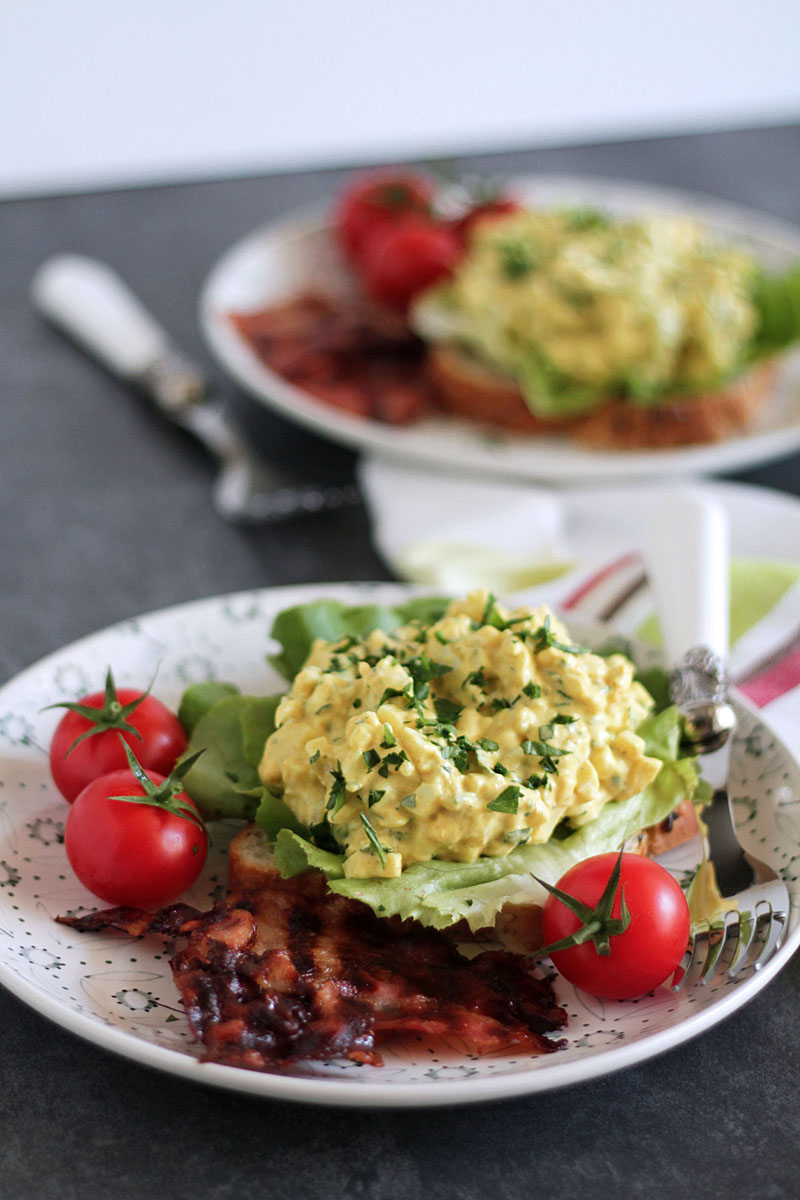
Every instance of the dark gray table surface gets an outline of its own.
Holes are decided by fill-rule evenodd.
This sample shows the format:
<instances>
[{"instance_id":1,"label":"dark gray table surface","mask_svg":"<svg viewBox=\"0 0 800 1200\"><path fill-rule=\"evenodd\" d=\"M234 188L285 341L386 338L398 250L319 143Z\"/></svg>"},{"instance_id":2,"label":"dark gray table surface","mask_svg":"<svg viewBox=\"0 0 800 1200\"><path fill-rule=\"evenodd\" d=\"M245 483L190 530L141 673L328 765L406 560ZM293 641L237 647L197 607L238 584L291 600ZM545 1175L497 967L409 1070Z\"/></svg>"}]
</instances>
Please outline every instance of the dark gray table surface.
<instances>
[{"instance_id":1,"label":"dark gray table surface","mask_svg":"<svg viewBox=\"0 0 800 1200\"><path fill-rule=\"evenodd\" d=\"M622 1073L544 1096L441 1110L365 1111L292 1106L199 1087L118 1058L61 1030L0 988L0 1195L6 1199L34 1197L301 1197L504 1198L544 1193L554 1200L611 1196L788 1197L800 1195L800 959L741 1011L693 1042ZM96 255L116 266L184 346L213 369L197 328L195 301L208 268L234 240L283 210L330 195L343 173L319 171L0 204L0 370L3 385L0 412L0 678L4 681L57 647L107 624L154 608L232 590L289 583L388 578L361 507L272 528L238 529L223 523L209 504L209 462L196 446L72 349L32 314L26 297L32 272L50 254L68 250ZM701 191L748 204L800 224L800 125L510 154L465 160L468 169L578 173L648 181ZM296 430L245 398L215 373L231 404L278 461L296 464L299 478L350 479L354 455ZM800 455L730 477L800 495Z\"/></svg>"}]
</instances>

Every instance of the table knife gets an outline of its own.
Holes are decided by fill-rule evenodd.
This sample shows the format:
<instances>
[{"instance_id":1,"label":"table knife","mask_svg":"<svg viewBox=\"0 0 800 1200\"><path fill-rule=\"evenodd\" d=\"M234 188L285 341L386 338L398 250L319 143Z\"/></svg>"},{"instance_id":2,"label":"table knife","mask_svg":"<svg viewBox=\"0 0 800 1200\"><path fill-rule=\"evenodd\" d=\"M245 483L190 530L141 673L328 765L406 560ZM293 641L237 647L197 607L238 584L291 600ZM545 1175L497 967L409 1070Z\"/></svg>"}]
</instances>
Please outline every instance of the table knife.
<instances>
[{"instance_id":1,"label":"table knife","mask_svg":"<svg viewBox=\"0 0 800 1200\"><path fill-rule=\"evenodd\" d=\"M45 261L33 276L30 295L35 308L113 374L146 394L166 417L196 437L218 461L219 467L212 493L215 508L226 519L239 523L274 521L362 502L357 485L321 485L288 483L278 468L263 459L226 414L224 406L213 398L203 371L174 347L167 334L111 266L84 255L63 254Z\"/></svg>"}]
</instances>

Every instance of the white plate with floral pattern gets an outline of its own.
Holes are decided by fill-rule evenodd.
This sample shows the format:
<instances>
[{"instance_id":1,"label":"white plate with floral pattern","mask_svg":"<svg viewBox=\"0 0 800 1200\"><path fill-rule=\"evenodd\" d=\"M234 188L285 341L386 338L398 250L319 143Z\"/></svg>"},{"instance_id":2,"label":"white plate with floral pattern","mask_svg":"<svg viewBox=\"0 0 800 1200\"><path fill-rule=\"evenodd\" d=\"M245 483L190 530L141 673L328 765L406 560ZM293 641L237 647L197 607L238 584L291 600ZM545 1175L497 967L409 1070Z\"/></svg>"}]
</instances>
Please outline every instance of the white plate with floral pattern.
<instances>
[{"instance_id":1,"label":"white plate with floral pattern","mask_svg":"<svg viewBox=\"0 0 800 1200\"><path fill-rule=\"evenodd\" d=\"M662 478L733 470L784 456L800 447L800 351L785 357L772 401L752 430L718 443L672 449L614 452L581 447L567 439L493 431L451 416L429 416L409 425L392 425L337 409L290 383L265 365L229 319L232 312L258 310L309 290L335 295L353 291L349 275L336 250L325 211L315 209L290 213L253 232L232 246L212 268L200 294L200 325L212 352L232 377L268 408L326 438L401 461L480 474L559 483ZM624 217L656 212L691 215L705 222L721 240L734 241L770 270L784 270L800 258L800 229L765 214L706 196L632 182L589 178L542 175L510 181L509 189L533 206L595 206Z\"/></svg>"},{"instance_id":2,"label":"white plate with floral pattern","mask_svg":"<svg viewBox=\"0 0 800 1200\"><path fill-rule=\"evenodd\" d=\"M557 996L568 1012L567 1048L546 1056L471 1057L456 1043L433 1050L423 1038L410 1037L392 1046L381 1069L337 1061L276 1073L259 1073L203 1062L184 1016L169 966L169 948L158 938L135 939L119 933L80 934L55 922L55 915L101 907L70 873L62 843L66 807L50 779L46 749L60 713L44 706L97 688L110 664L120 686L140 686L158 670L156 692L167 704L176 705L186 684L207 679L231 680L246 692L273 693L284 686L267 662L272 618L281 609L325 594L350 603L395 602L409 592L398 585L346 585L269 589L194 602L124 622L71 645L36 664L0 689L0 982L38 1012L93 1043L150 1066L203 1083L267 1097L354 1106L423 1106L461 1103L540 1092L586 1080L647 1059L708 1029L752 998L782 968L800 941L800 769L783 745L748 707L739 706L740 728L733 757L732 788L741 835L746 844L780 870L792 895L789 931L780 950L763 971L676 992L663 988L635 1002L602 1002L583 995L558 977ZM202 908L225 892L225 850L236 822L213 824L206 872L185 899ZM668 862L678 876L694 867L700 848L692 842ZM592 631L571 618L572 634L589 641Z\"/></svg>"}]
</instances>

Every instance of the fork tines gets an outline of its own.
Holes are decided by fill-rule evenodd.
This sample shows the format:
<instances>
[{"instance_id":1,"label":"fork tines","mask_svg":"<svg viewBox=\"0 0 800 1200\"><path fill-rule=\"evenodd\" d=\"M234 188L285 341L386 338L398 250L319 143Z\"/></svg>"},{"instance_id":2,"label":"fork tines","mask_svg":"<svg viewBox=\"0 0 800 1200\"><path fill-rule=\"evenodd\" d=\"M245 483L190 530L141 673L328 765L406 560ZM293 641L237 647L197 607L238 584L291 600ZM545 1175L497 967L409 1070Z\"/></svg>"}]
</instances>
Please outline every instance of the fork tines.
<instances>
[{"instance_id":1,"label":"fork tines","mask_svg":"<svg viewBox=\"0 0 800 1200\"><path fill-rule=\"evenodd\" d=\"M756 901L752 909L740 910L733 908L710 921L698 921L693 925L689 945L682 961L674 974L671 985L673 992L694 984L706 985L722 972L733 978L745 971L759 971L777 948L786 929L787 914L784 908L774 907L769 900L762 897Z\"/></svg>"}]
</instances>

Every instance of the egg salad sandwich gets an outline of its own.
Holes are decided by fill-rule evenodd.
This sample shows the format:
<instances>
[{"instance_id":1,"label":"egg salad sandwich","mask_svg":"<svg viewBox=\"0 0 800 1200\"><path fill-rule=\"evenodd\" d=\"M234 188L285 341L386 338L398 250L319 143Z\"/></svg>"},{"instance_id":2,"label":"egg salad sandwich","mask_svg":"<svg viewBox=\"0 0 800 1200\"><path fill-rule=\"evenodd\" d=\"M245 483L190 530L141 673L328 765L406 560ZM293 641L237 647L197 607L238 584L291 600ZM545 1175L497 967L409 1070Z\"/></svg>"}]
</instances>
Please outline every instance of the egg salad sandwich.
<instances>
[{"instance_id":1,"label":"egg salad sandwich","mask_svg":"<svg viewBox=\"0 0 800 1200\"><path fill-rule=\"evenodd\" d=\"M593 447L624 449L666 447L718 441L752 426L772 392L778 355L800 338L800 266L782 275L766 273L744 249L719 241L704 224L687 216L664 214L618 220L597 209L522 210L480 222L472 231L466 253L449 278L422 293L411 308L410 324L429 346L429 369L445 409L461 415L528 432L559 431Z\"/></svg>"},{"instance_id":2,"label":"egg salad sandwich","mask_svg":"<svg viewBox=\"0 0 800 1200\"><path fill-rule=\"evenodd\" d=\"M249 823L234 845L232 870L252 884L260 869L292 877L309 870L323 873L329 892L365 903L380 917L410 920L463 937L492 935L511 949L532 950L540 945L539 918L546 894L542 881L554 884L571 865L594 854L622 847L655 854L698 831L693 808L700 798L694 761L679 755L679 719L674 707L658 705L627 656L613 650L596 652L574 642L561 621L545 607L506 608L483 590L458 600L416 599L392 609L318 601L279 613L272 631L282 650L271 660L289 682L285 695L269 697L241 696L229 684L197 684L186 692L180 716L191 733L189 751L205 750L185 779L186 788L207 818L236 817Z\"/></svg>"}]
</instances>

